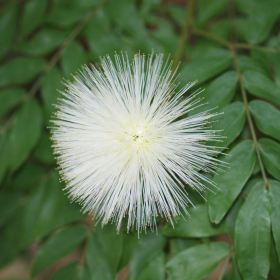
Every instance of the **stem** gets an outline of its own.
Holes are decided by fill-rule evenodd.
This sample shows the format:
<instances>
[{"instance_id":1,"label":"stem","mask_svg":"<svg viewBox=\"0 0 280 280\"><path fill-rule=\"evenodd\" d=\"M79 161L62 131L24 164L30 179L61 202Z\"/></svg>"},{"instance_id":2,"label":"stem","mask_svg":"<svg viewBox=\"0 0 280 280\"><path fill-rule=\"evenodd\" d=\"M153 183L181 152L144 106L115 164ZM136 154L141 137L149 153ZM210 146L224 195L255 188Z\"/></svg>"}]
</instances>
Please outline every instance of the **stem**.
<instances>
[{"instance_id":1,"label":"stem","mask_svg":"<svg viewBox=\"0 0 280 280\"><path fill-rule=\"evenodd\" d=\"M250 49L255 48L267 52L278 52L280 50L263 47L253 45L249 44L233 43L227 41L221 38L206 31L200 30L195 28L193 33L210 39L211 39L227 47L232 52L234 64L237 72L242 95L242 98L245 105L246 115L249 127L256 150L256 152L262 175L264 181L266 186L269 186L266 175L259 149L259 146L252 118L250 113L250 109L246 92L244 85L242 76L236 51L236 48Z\"/></svg>"},{"instance_id":2,"label":"stem","mask_svg":"<svg viewBox=\"0 0 280 280\"><path fill-rule=\"evenodd\" d=\"M229 48L231 45L231 43L227 41L222 38L220 38L220 37L206 31L200 29L194 28L193 31L194 34L207 38L212 39L212 40L217 42Z\"/></svg>"},{"instance_id":3,"label":"stem","mask_svg":"<svg viewBox=\"0 0 280 280\"><path fill-rule=\"evenodd\" d=\"M35 82L30 90L27 97L31 97L35 95L39 89L43 81L45 76L51 69L59 60L64 51L68 46L79 34L89 21L91 18L97 11L105 2L107 0L101 0L97 6L91 11L86 14L83 18L79 24L72 32L63 42L60 47L43 70L41 74Z\"/></svg>"},{"instance_id":4,"label":"stem","mask_svg":"<svg viewBox=\"0 0 280 280\"><path fill-rule=\"evenodd\" d=\"M280 53L280 49L277 49L260 46L255 45L251 44L239 43L232 43L220 37L206 31L196 28L193 29L193 34L206 38L208 38L221 44L230 49L230 48L234 47L236 49L245 49L249 50L254 49L260 50L264 52L275 53Z\"/></svg>"},{"instance_id":5,"label":"stem","mask_svg":"<svg viewBox=\"0 0 280 280\"><path fill-rule=\"evenodd\" d=\"M246 114L249 127L254 143L254 147L255 146L258 159L262 175L265 185L268 185L267 179L265 171L261 157L259 149L259 145L257 139L252 118L250 112L250 108L248 102L248 100L243 81L242 75L240 70L238 58L234 46L231 46L231 51L233 55L234 64L237 72L239 82L243 101L245 105Z\"/></svg>"},{"instance_id":6,"label":"stem","mask_svg":"<svg viewBox=\"0 0 280 280\"><path fill-rule=\"evenodd\" d=\"M182 32L180 38L179 46L178 47L175 57L173 65L173 70L175 70L180 61L182 57L186 41L190 39L191 35L191 29L193 25L193 19L194 5L195 1L193 0L189 0L186 6L186 17Z\"/></svg>"}]
</instances>

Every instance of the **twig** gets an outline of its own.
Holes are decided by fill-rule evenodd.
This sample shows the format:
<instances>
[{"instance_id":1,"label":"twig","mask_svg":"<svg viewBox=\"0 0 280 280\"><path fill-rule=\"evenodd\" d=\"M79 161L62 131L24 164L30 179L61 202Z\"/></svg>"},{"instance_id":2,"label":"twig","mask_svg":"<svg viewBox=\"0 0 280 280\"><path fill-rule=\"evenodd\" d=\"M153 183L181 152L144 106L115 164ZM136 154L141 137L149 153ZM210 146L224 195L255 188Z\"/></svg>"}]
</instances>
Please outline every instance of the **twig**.
<instances>
[{"instance_id":1,"label":"twig","mask_svg":"<svg viewBox=\"0 0 280 280\"><path fill-rule=\"evenodd\" d=\"M185 43L190 39L191 35L191 29L193 25L193 19L194 5L195 1L193 0L189 0L187 5L186 6L186 16L185 21L182 32L180 37L180 41L178 47L175 57L173 65L173 70L175 70L182 57L184 51Z\"/></svg>"}]
</instances>

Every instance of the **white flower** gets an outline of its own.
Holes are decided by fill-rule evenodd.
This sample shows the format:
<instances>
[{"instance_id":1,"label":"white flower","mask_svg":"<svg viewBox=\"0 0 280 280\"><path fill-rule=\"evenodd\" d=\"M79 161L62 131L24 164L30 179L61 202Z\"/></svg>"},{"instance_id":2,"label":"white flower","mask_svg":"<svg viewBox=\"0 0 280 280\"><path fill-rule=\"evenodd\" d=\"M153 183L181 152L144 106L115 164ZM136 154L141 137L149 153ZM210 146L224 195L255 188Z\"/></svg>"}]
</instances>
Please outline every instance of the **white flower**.
<instances>
[{"instance_id":1,"label":"white flower","mask_svg":"<svg viewBox=\"0 0 280 280\"><path fill-rule=\"evenodd\" d=\"M62 179L68 183L66 189L72 199L81 202L84 211L89 211L105 225L110 220L117 223L118 231L124 216L128 215L127 229L135 228L140 231L148 226L156 227L156 217L161 214L172 222L181 212L188 214L186 207L192 204L184 187L187 185L200 192L205 189L204 182L213 183L198 171L215 172L221 162L211 156L219 152L206 144L207 140L220 141L214 130L206 130L209 119L218 114L208 111L187 117L187 113L197 107L201 99L195 98L199 91L183 98L183 94L196 83L189 83L175 94L174 74L170 71L172 63L167 62L163 65L163 55L150 55L146 61L144 55L136 54L131 65L126 55L115 55L115 65L108 55L102 59L103 71L92 66L92 70L85 66L73 83L67 82L68 90L62 94L66 97L60 101L52 130L55 150L60 166Z\"/></svg>"}]
</instances>

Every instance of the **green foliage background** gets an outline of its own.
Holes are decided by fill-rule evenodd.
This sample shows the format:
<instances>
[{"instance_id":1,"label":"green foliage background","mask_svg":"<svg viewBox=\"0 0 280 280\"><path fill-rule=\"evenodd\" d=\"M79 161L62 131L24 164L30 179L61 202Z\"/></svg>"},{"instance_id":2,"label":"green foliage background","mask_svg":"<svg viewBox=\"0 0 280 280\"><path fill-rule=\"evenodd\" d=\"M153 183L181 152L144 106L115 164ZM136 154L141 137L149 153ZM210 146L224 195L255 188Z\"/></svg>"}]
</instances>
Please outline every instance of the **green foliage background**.
<instances>
[{"instance_id":1,"label":"green foliage background","mask_svg":"<svg viewBox=\"0 0 280 280\"><path fill-rule=\"evenodd\" d=\"M125 0L32 0L20 1L1 1L0 28L1 32L0 55L0 118L0 266L4 269L16 259L24 260L30 270L31 279L75 280L93 279L104 280L121 279L138 280L193 280L205 279L222 260L217 279L237 280L280 279L280 110L280 0L201 0L197 1ZM137 233L126 234L126 228L117 236L114 225L108 225L103 229L94 226L91 218L81 213L77 205L71 204L63 192L51 147L50 135L47 127L59 93L56 89L63 90L62 78L70 78L82 64L98 62L99 55L112 54L116 51L127 51L130 57L136 52L150 53L153 48L158 53L170 54L176 64L181 60L179 82L184 83L198 79L198 86L207 89L203 94L208 104L197 109L194 113L218 106L217 110L225 112L212 127L225 130L221 133L227 137L222 146L230 148L224 152L231 154L223 159L231 165L225 172L212 177L219 187L215 194L209 193L207 203L194 193L189 194L197 207L190 209L191 217L188 221L179 220L174 230L169 223L159 220L158 235L148 232L137 239ZM14 279L29 279L23 276Z\"/></svg>"}]
</instances>

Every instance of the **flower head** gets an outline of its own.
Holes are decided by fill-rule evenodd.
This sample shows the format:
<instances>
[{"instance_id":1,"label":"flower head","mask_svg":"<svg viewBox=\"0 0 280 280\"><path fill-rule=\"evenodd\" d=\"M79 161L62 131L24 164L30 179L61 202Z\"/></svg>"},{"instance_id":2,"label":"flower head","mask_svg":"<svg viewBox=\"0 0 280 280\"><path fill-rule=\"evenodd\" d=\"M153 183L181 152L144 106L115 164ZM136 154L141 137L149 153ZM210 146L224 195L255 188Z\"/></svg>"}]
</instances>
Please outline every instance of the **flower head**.
<instances>
[{"instance_id":1,"label":"flower head","mask_svg":"<svg viewBox=\"0 0 280 280\"><path fill-rule=\"evenodd\" d=\"M54 145L63 178L67 183L66 189L72 199L81 202L84 211L89 211L104 224L111 220L117 223L118 230L124 216L128 216L127 228L146 229L146 225L156 226L156 218L159 214L171 221L182 213L188 214L187 207L191 202L185 189L186 184L199 192L205 191L205 182L212 182L198 171L216 172L220 162L211 156L218 153L215 147L207 146L206 141L219 141L220 136L215 135L215 131L207 129L208 120L217 114L208 111L187 117L188 112L199 106L200 99L195 96L202 91L197 91L187 97L182 97L195 83L189 83L176 93L175 74L170 71L172 63L163 63L163 55L149 55L147 59L138 53L130 65L127 55L115 56L115 62L108 56L101 59L103 69L84 67L73 83L67 82L68 88L60 102L52 130Z\"/></svg>"}]
</instances>

